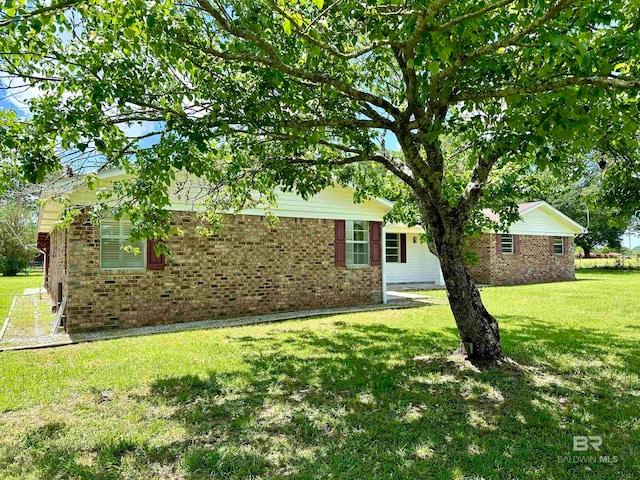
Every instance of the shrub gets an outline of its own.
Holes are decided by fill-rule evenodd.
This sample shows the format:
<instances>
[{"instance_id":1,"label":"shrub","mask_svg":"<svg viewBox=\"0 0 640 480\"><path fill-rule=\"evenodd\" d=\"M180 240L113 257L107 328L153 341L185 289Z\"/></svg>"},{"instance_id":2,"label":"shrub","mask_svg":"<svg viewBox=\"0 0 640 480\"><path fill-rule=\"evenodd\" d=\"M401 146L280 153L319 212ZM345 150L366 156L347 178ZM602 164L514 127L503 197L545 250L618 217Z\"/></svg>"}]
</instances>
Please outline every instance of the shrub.
<instances>
[{"instance_id":1,"label":"shrub","mask_svg":"<svg viewBox=\"0 0 640 480\"><path fill-rule=\"evenodd\" d=\"M29 266L29 258L28 254L22 255L10 254L6 256L0 258L0 272L4 276L15 276L21 273L26 272Z\"/></svg>"}]
</instances>

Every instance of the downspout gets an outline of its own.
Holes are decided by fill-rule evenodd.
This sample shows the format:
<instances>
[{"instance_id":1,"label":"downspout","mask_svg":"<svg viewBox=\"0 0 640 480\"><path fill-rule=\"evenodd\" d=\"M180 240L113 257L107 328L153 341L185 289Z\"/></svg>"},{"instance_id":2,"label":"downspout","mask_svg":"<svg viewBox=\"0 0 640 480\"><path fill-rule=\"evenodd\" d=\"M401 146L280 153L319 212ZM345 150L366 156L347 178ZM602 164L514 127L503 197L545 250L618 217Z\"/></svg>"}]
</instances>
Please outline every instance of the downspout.
<instances>
[{"instance_id":1,"label":"downspout","mask_svg":"<svg viewBox=\"0 0 640 480\"><path fill-rule=\"evenodd\" d=\"M384 305L388 303L387 295L386 266L386 237L385 230L387 225L384 225L381 230L381 260L382 282L382 301Z\"/></svg>"},{"instance_id":2,"label":"downspout","mask_svg":"<svg viewBox=\"0 0 640 480\"><path fill-rule=\"evenodd\" d=\"M586 213L587 225L585 229L586 230L585 233L587 233L589 229L590 225L590 214L588 206L586 208Z\"/></svg>"}]
</instances>

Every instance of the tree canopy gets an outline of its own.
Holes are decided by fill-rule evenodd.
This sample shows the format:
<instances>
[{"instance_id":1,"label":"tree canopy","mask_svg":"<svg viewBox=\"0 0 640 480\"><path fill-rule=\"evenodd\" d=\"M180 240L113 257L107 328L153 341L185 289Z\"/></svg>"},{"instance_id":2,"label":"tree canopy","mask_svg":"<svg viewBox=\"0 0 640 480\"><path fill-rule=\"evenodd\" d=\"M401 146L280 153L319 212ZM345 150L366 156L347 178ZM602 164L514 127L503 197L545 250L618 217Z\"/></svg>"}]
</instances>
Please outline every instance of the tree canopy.
<instances>
[{"instance_id":1,"label":"tree canopy","mask_svg":"<svg viewBox=\"0 0 640 480\"><path fill-rule=\"evenodd\" d=\"M594 156L593 152L586 157L582 158L583 166L576 171L566 171L564 176L553 175L548 172L535 172L531 177L538 198L546 201L565 214L588 229L586 233L576 236L574 244L582 248L587 257L595 247L607 246L618 251L621 247L622 236L631 223L632 218L627 208L616 203L616 198L611 196L604 186L611 183L607 176L608 172L603 173L593 160ZM595 159L602 158L596 154Z\"/></svg>"},{"instance_id":2,"label":"tree canopy","mask_svg":"<svg viewBox=\"0 0 640 480\"><path fill-rule=\"evenodd\" d=\"M209 208L240 208L253 190L274 202L274 186L310 195L353 170L346 167L363 163L383 167L406 185L420 220L434 238L462 341L481 356L499 355L499 340L488 347L480 337L498 337L497 323L486 311L463 266L462 236L478 207L492 203L514 212L507 198L512 180L529 164L544 168L563 164L577 152L590 151L604 142L613 147L637 134L640 43L640 4L631 1L543 0L436 0L426 1L220 0L42 1L8 0L0 18L0 67L8 77L39 88L26 119L2 115L5 154L17 158L26 177L36 182L64 163L76 173L111 165L134 174L135 179L115 186L121 209L135 219L134 233L167 235L167 190L177 170L185 170L209 182ZM397 141L402 158L389 154L382 139ZM454 148L448 149L443 138L455 139Z\"/></svg>"},{"instance_id":3,"label":"tree canopy","mask_svg":"<svg viewBox=\"0 0 640 480\"><path fill-rule=\"evenodd\" d=\"M5 276L14 276L26 270L29 265L29 261L37 255L37 251L33 246L36 234L34 211L29 205L13 202L6 203L2 202L0 206L0 273Z\"/></svg>"}]
</instances>

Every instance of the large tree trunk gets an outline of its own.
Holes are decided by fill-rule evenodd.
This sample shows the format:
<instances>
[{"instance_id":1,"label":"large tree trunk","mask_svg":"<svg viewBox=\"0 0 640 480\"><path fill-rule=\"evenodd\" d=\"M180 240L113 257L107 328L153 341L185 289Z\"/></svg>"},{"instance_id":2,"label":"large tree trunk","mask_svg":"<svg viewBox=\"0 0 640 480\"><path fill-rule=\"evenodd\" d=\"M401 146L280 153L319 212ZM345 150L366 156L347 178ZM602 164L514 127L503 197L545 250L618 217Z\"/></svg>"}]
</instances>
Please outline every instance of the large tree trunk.
<instances>
[{"instance_id":1,"label":"large tree trunk","mask_svg":"<svg viewBox=\"0 0 640 480\"><path fill-rule=\"evenodd\" d=\"M502 351L498 322L485 308L481 299L479 292L467 272L463 252L463 233L434 232L434 241L437 249L444 278L451 310L454 316L464 350L471 359L494 361L501 357Z\"/></svg>"}]
</instances>

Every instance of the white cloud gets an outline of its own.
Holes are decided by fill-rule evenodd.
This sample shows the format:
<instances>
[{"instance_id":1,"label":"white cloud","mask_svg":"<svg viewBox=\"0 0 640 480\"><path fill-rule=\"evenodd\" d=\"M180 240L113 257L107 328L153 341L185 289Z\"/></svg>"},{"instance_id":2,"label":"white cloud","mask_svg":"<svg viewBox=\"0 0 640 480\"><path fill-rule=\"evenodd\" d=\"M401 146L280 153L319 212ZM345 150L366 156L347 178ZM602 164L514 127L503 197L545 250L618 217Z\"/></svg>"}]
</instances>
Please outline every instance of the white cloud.
<instances>
[{"instance_id":1,"label":"white cloud","mask_svg":"<svg viewBox=\"0 0 640 480\"><path fill-rule=\"evenodd\" d=\"M36 86L29 83L18 77L13 76L3 78L2 82L5 100L24 113L29 113L29 108L28 101L32 99L43 95L45 92Z\"/></svg>"}]
</instances>

